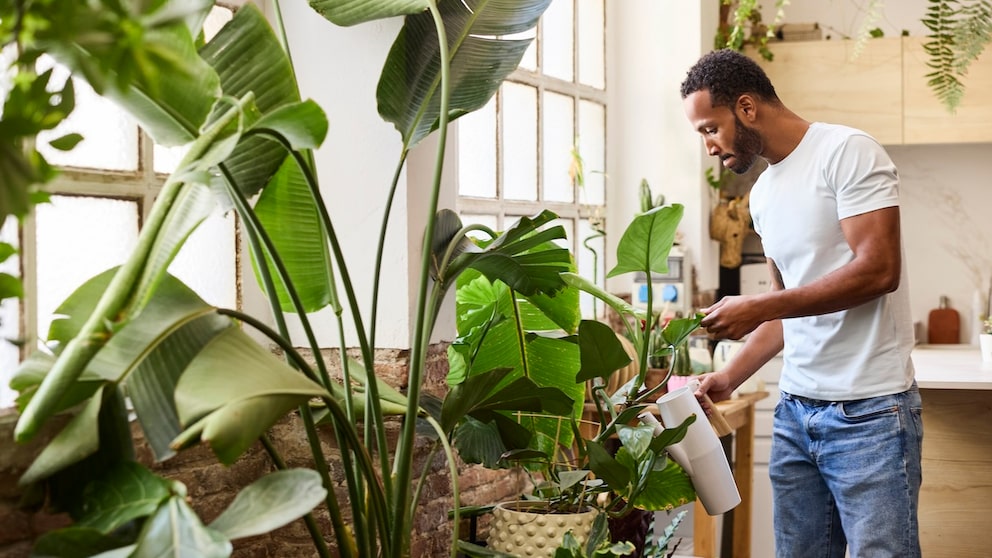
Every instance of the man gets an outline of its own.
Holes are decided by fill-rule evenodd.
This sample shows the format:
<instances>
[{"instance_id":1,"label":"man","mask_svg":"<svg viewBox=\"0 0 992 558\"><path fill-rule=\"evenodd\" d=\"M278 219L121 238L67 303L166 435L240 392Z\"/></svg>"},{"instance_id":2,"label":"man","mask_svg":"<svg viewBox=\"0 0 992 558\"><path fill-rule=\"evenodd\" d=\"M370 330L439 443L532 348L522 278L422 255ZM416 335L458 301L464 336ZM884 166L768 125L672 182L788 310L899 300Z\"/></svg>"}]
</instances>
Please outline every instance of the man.
<instances>
[{"instance_id":1,"label":"man","mask_svg":"<svg viewBox=\"0 0 992 558\"><path fill-rule=\"evenodd\" d=\"M910 355L914 340L901 246L897 171L882 147L864 132L844 126L808 122L784 106L761 67L735 51L721 50L704 55L689 71L681 89L687 119L702 136L707 151L736 173L746 172L759 156L769 164L751 189L750 204L755 231L760 234L772 279L771 291L758 295L726 297L704 310L703 326L716 338L748 338L736 357L721 371L702 377L697 397L707 392L713 400L722 400L773 356L782 351L781 399L775 410L770 468L773 491L776 554L781 558L843 557L849 544L851 557L920 557L917 511L920 482L921 403Z\"/></svg>"}]
</instances>

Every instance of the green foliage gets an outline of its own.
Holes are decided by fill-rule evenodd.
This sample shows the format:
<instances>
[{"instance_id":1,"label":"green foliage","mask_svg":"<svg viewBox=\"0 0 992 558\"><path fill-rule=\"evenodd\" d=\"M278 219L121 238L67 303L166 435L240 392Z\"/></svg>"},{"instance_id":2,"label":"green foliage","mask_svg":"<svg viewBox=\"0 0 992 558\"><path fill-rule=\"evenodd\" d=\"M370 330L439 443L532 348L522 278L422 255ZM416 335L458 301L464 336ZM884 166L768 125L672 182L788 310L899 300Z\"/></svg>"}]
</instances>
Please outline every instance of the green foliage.
<instances>
[{"instance_id":1,"label":"green foliage","mask_svg":"<svg viewBox=\"0 0 992 558\"><path fill-rule=\"evenodd\" d=\"M600 514L594 521L592 530L585 544L581 544L570 531L566 532L560 547L556 549L553 558L586 558L617 557L631 555L636 549L632 543L626 541L620 542L611 542L609 536L605 514Z\"/></svg>"},{"instance_id":2,"label":"green foliage","mask_svg":"<svg viewBox=\"0 0 992 558\"><path fill-rule=\"evenodd\" d=\"M506 283L531 301L531 315L575 328L579 317L540 309L570 297L558 272L572 268L569 254L552 243L563 234L561 227L541 228L557 216L547 213L529 218L482 250L467 249L466 230L444 228L446 212L437 212L440 166L434 176L420 283L407 393L402 394L383 383L373 368L374 325L367 333L345 261L307 150L319 147L328 129L323 111L311 101L301 101L289 58L259 10L250 2L208 43L195 38L211 1L167 0L131 3L39 0L29 3L0 3L0 38L20 45L23 64L45 52L125 109L159 144L187 146L187 154L166 183L141 231L136 248L122 266L89 280L67 299L48 334L48 347L25 360L11 385L20 392L17 438L28 441L55 412L76 409L67 427L55 436L21 481L60 487L59 502L78 523L39 539L39 553L55 556L230 555L232 538L257 535L303 516L318 555L329 556L328 537L342 556L406 556L420 487L412 478L416 427L430 426L449 466L457 508L457 470L448 442L456 428L511 411L571 412L575 401L542 384L546 361L577 367L577 348L568 341L550 352L540 335L526 334L534 354L520 362L535 369L511 378L509 369L464 378L440 406L420 402L426 346L446 290L464 273ZM466 5L456 0L433 2L349 0L312 4L343 25L409 14L385 64L377 93L382 116L397 125L406 145L399 162L401 168L410 146L437 129L441 154L448 121L486 103L528 44L527 40L479 39L527 31L546 8L548 0L496 0ZM165 271L188 237L216 204L237 212L263 291L268 295L276 328L253 316L208 305ZM136 468L124 392L157 458L166 459L195 442L207 442L221 462L230 464L259 440L278 470L242 491L228 510L211 525L204 525L188 505L184 488ZM35 153L20 150L40 131L54 127L72 110L72 84L49 94L46 77L22 72L5 105L0 163L4 184L3 210L20 216L51 170ZM331 305L341 326L346 307L360 336L361 359L343 359L344 382L332 381L322 358L308 364L292 344L281 313L292 311L309 335L311 312ZM313 450L314 470L288 470L265 432L292 409L301 417ZM349 499L337 500L315 427L320 419L335 436ZM395 448L387 448L386 422L391 414L405 417ZM324 534L308 512L320 502L327 508L333 533ZM282 360L242 330L245 325L282 350ZM72 135L54 140L55 148L71 149L80 139ZM496 422L509 440L520 433L504 420ZM321 348L308 334L309 350L319 355Z\"/></svg>"},{"instance_id":3,"label":"green foliage","mask_svg":"<svg viewBox=\"0 0 992 558\"><path fill-rule=\"evenodd\" d=\"M961 101L964 91L964 80L969 66L992 40L992 4L986 0L930 0L923 22L930 32L924 48L929 57L927 64L933 71L927 74L928 83L936 96L950 112L954 112Z\"/></svg>"},{"instance_id":4,"label":"green foliage","mask_svg":"<svg viewBox=\"0 0 992 558\"><path fill-rule=\"evenodd\" d=\"M757 0L737 0L732 13L733 23L728 26L720 25L714 40L714 49L727 48L738 51L742 51L746 45L752 45L765 60L771 61L775 57L767 45L769 39L774 37L774 24L770 25L763 33L757 33L756 29L762 25L762 17ZM777 12L775 23L781 19L783 5L788 4L788 0L776 0L776 8ZM733 5L735 0L722 0L723 5Z\"/></svg>"}]
</instances>

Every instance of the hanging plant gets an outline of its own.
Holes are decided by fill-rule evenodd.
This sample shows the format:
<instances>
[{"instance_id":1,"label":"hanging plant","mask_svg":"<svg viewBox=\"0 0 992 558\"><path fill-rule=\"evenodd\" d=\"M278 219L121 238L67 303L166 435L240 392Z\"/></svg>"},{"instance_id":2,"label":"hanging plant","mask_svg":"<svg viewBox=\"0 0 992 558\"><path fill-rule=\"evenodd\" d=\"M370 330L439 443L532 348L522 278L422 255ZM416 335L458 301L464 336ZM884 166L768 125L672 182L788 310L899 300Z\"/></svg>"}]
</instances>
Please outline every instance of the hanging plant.
<instances>
[{"instance_id":1,"label":"hanging plant","mask_svg":"<svg viewBox=\"0 0 992 558\"><path fill-rule=\"evenodd\" d=\"M774 37L774 30L784 17L784 6L789 0L775 0L776 15L771 25L766 27L762 22L762 17L757 0L739 0L732 14L732 25L728 25L725 18L721 17L721 23L714 41L714 47L718 49L727 48L742 52L745 45L752 45L767 62L773 60L773 54L767 45L769 39ZM722 0L723 6L730 6L734 4L733 0Z\"/></svg>"},{"instance_id":2,"label":"hanging plant","mask_svg":"<svg viewBox=\"0 0 992 558\"><path fill-rule=\"evenodd\" d=\"M969 66L992 40L992 5L986 0L932 0L922 21L930 32L924 48L929 57L927 65L934 70L927 74L928 83L935 95L951 113L955 111L963 96L964 86L962 80L966 75Z\"/></svg>"}]
</instances>

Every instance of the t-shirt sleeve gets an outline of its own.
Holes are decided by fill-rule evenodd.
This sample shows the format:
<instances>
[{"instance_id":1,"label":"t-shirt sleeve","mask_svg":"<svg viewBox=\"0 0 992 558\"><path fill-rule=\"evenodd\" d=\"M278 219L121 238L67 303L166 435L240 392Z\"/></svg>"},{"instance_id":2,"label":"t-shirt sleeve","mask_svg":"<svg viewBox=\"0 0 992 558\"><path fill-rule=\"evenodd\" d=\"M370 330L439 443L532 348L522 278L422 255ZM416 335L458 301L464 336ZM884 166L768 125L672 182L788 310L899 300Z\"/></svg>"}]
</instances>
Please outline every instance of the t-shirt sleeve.
<instances>
[{"instance_id":1,"label":"t-shirt sleeve","mask_svg":"<svg viewBox=\"0 0 992 558\"><path fill-rule=\"evenodd\" d=\"M898 206L898 176L895 166L882 146L869 136L861 134L852 134L838 148L827 173L827 180L832 184L836 194L838 218L842 219L888 207Z\"/></svg>"}]
</instances>

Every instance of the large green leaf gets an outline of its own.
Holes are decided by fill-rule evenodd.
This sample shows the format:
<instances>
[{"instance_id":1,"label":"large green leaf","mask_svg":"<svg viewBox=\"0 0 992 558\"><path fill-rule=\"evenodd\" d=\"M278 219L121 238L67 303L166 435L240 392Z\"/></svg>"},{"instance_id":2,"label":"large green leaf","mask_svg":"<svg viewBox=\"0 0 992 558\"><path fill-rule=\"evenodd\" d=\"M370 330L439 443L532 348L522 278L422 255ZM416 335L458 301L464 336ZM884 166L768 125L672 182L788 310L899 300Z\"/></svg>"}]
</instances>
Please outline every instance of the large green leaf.
<instances>
[{"instance_id":1,"label":"large green leaf","mask_svg":"<svg viewBox=\"0 0 992 558\"><path fill-rule=\"evenodd\" d=\"M210 121L207 128L191 145L179 166L180 170L167 181L153 207L145 226L140 232L136 248L117 272L78 334L70 341L21 414L15 429L15 438L22 441L28 440L36 433L42 422L53 414L64 392L69 389L92 359L113 336L114 330L138 313L166 274L166 270L183 242L209 212L212 202L206 186L185 181L184 173L203 174L204 166L215 164L225 157L234 146L232 138L240 128L245 107L252 101L249 96L240 100L228 100L225 104L236 102Z\"/></svg>"},{"instance_id":2,"label":"large green leaf","mask_svg":"<svg viewBox=\"0 0 992 558\"><path fill-rule=\"evenodd\" d=\"M273 472L259 479L238 493L231 505L208 526L224 534L230 540L262 534L278 528L308 513L324 499L326 492L319 474L315 471L308 469L291 469Z\"/></svg>"},{"instance_id":3,"label":"large green leaf","mask_svg":"<svg viewBox=\"0 0 992 558\"><path fill-rule=\"evenodd\" d=\"M181 496L175 496L168 499L144 525L139 537L139 541L131 556L135 558L159 558L163 557L182 558L226 558L232 554L232 544L219 532L204 526L198 517Z\"/></svg>"},{"instance_id":4,"label":"large green leaf","mask_svg":"<svg viewBox=\"0 0 992 558\"><path fill-rule=\"evenodd\" d=\"M330 395L321 387L258 344L238 328L229 328L211 340L189 365L176 386L175 400L181 423L185 425L198 421L174 442L174 446L185 446L201 438L210 442L212 448L223 462L230 464L256 439L289 410L312 398Z\"/></svg>"},{"instance_id":5,"label":"large green leaf","mask_svg":"<svg viewBox=\"0 0 992 558\"><path fill-rule=\"evenodd\" d=\"M34 352L21 362L14 374L9 384L12 389L19 392L16 404L19 411L23 409L54 364L56 358L45 352L40 350ZM83 371L75 383L64 392L57 408L60 412L69 409L90 398L107 380L89 369Z\"/></svg>"},{"instance_id":6,"label":"large green leaf","mask_svg":"<svg viewBox=\"0 0 992 558\"><path fill-rule=\"evenodd\" d=\"M155 339L152 347L133 369L126 380L128 392L147 441L158 462L175 455L170 443L182 431L173 397L179 379L187 366L207 343L226 329L234 326L232 321L213 312L187 322L177 322L178 327L162 339Z\"/></svg>"},{"instance_id":7,"label":"large green leaf","mask_svg":"<svg viewBox=\"0 0 992 558\"><path fill-rule=\"evenodd\" d=\"M581 361L581 368L576 378L577 381L585 381L596 377L607 378L615 371L629 364L632 360L618 340L615 332L607 325L601 322L589 320L583 320L579 326L578 332Z\"/></svg>"},{"instance_id":8,"label":"large green leaf","mask_svg":"<svg viewBox=\"0 0 992 558\"><path fill-rule=\"evenodd\" d=\"M559 273L574 270L574 264L568 250L556 245L553 241L567 238L561 225L544 229L540 228L558 217L553 212L544 211L532 217L524 217L477 253L463 252L451 262L447 271L447 277L459 278L463 271L470 267L479 271L493 281L499 280L525 296L532 296L541 293L553 296L565 287Z\"/></svg>"},{"instance_id":9,"label":"large green leaf","mask_svg":"<svg viewBox=\"0 0 992 558\"><path fill-rule=\"evenodd\" d=\"M99 438L98 417L102 402L102 389L89 399L81 411L71 419L65 428L49 442L20 479L20 484L27 485L48 477L58 471L78 462L97 451L99 447Z\"/></svg>"},{"instance_id":10,"label":"large green leaf","mask_svg":"<svg viewBox=\"0 0 992 558\"><path fill-rule=\"evenodd\" d=\"M427 10L429 5L428 0L310 0L310 6L330 21L340 26L349 26L374 20L417 13Z\"/></svg>"},{"instance_id":11,"label":"large green leaf","mask_svg":"<svg viewBox=\"0 0 992 558\"><path fill-rule=\"evenodd\" d=\"M153 474L137 462L124 462L106 472L98 478L92 481L85 491L87 498L86 514L78 521L77 526L97 529L105 535L133 520L152 515L170 494L170 482Z\"/></svg>"},{"instance_id":12,"label":"large green leaf","mask_svg":"<svg viewBox=\"0 0 992 558\"><path fill-rule=\"evenodd\" d=\"M322 225L309 186L300 170L280 144L255 133L266 129L279 134L295 149L317 148L327 133L327 121L323 111L312 101L301 102L291 64L267 21L257 8L249 4L240 9L232 20L201 51L202 56L216 68L226 94L238 96L251 92L255 95L255 103L262 115L238 145L233 154L224 161L224 167L237 189L248 198L262 192L255 209L259 219L276 245L306 311L311 312L326 306L330 300L331 279L328 273L332 265ZM277 278L277 293L283 310L294 311L285 287Z\"/></svg>"},{"instance_id":13,"label":"large green leaf","mask_svg":"<svg viewBox=\"0 0 992 558\"><path fill-rule=\"evenodd\" d=\"M532 39L503 38L533 28L551 0L441 0L439 4L448 40L451 92L449 115L456 117L482 107L487 103L507 75L517 67ZM424 12L408 16L402 29L391 49L381 76L377 92L380 113L384 119L394 124L408 147L414 146L438 126L440 111L440 50L432 14Z\"/></svg>"},{"instance_id":14,"label":"large green leaf","mask_svg":"<svg viewBox=\"0 0 992 558\"><path fill-rule=\"evenodd\" d=\"M635 507L646 510L670 510L688 503L694 500L696 496L691 480L685 471L676 463L672 460L668 460L663 470L653 470L649 472L643 489L636 497L633 502Z\"/></svg>"},{"instance_id":15,"label":"large green leaf","mask_svg":"<svg viewBox=\"0 0 992 558\"><path fill-rule=\"evenodd\" d=\"M262 193L255 207L255 212L273 241L286 268L306 312L314 312L326 306L331 300L331 263L327 240L305 178L294 160L287 159ZM270 263L281 308L287 312L294 312L295 308L283 283ZM258 264L252 252L252 264L258 277Z\"/></svg>"},{"instance_id":16,"label":"large green leaf","mask_svg":"<svg viewBox=\"0 0 992 558\"><path fill-rule=\"evenodd\" d=\"M541 387L528 378L519 378L507 384L503 381L511 371L506 367L470 376L466 382L453 386L444 400L442 407L442 428L447 432L452 430L460 418L472 414L478 410L495 411L512 411L545 412L552 414L566 415L570 413L574 400L567 397L562 391L555 388Z\"/></svg>"},{"instance_id":17,"label":"large green leaf","mask_svg":"<svg viewBox=\"0 0 992 558\"><path fill-rule=\"evenodd\" d=\"M153 452L160 461L174 454L168 444L181 430L173 399L176 382L188 363L215 334L234 324L230 319L219 315L189 288L176 278L167 275L151 300L138 316L119 330L93 359L74 387L64 397L63 408L88 397L101 381L126 382L130 399ZM79 287L55 311L60 317L52 322L49 332L49 341L59 346L76 336L94 309L117 269L113 268L92 278ZM37 351L25 362L14 381L22 396L28 396L51 366L53 360Z\"/></svg>"},{"instance_id":18,"label":"large green leaf","mask_svg":"<svg viewBox=\"0 0 992 558\"><path fill-rule=\"evenodd\" d=\"M200 54L217 72L225 94L239 98L250 92L254 94L255 104L263 115L268 115L277 109L300 101L293 69L285 53L264 16L255 5L249 3L239 9L232 20L220 30L214 38L202 48ZM225 167L239 190L247 197L254 196L269 182L287 156L285 150L277 144L257 136L243 138L235 151L225 162ZM314 124L326 119L321 116Z\"/></svg>"},{"instance_id":19,"label":"large green leaf","mask_svg":"<svg viewBox=\"0 0 992 558\"><path fill-rule=\"evenodd\" d=\"M678 225L684 213L684 207L678 203L668 206L662 206L636 216L624 232L617 249L617 264L606 276L613 277L627 272L668 273L667 259L674 241Z\"/></svg>"}]
</instances>

